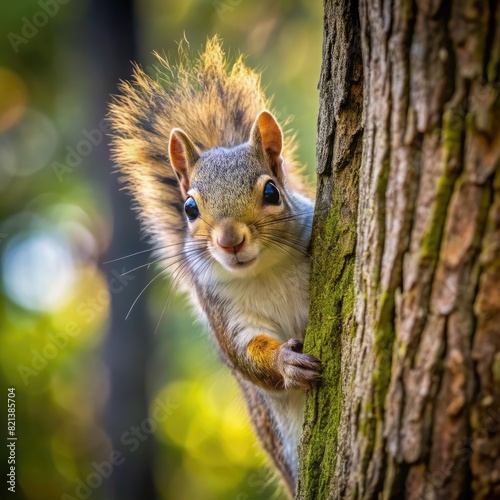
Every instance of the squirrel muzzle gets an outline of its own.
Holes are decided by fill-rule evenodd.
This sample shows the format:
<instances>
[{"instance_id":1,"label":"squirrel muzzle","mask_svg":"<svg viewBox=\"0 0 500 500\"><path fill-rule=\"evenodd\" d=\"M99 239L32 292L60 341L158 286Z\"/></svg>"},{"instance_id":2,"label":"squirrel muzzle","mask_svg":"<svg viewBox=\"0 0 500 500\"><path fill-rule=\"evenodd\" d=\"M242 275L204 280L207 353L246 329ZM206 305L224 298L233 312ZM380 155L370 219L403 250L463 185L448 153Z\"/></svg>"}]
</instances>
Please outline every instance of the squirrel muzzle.
<instances>
[{"instance_id":1,"label":"squirrel muzzle","mask_svg":"<svg viewBox=\"0 0 500 500\"><path fill-rule=\"evenodd\" d=\"M212 254L217 261L230 271L240 270L245 267L248 267L257 260L260 252L259 244L254 239L248 226L242 222L230 219L226 219L215 225L211 235L212 245Z\"/></svg>"}]
</instances>

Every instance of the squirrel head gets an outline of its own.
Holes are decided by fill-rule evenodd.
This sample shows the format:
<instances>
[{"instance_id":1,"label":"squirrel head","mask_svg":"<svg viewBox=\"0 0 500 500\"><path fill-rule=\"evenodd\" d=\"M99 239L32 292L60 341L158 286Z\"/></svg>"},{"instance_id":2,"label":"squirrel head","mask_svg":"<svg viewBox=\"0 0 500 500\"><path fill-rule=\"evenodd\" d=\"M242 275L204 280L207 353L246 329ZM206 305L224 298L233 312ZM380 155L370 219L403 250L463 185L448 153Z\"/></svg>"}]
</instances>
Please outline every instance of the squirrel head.
<instances>
[{"instance_id":1,"label":"squirrel head","mask_svg":"<svg viewBox=\"0 0 500 500\"><path fill-rule=\"evenodd\" d=\"M295 251L306 252L301 244L304 225L312 215L311 203L307 203L307 219L297 195L287 189L286 174L282 157L283 135L278 123L270 112L262 111L257 117L251 129L248 142L232 148L214 148L201 153L197 147L181 129L171 130L169 149L170 162L177 177L184 202L184 211L191 237L191 244L200 244L205 256L213 258L227 270L238 275L255 274L281 261ZM200 259L198 252L193 252L193 259Z\"/></svg>"}]
</instances>

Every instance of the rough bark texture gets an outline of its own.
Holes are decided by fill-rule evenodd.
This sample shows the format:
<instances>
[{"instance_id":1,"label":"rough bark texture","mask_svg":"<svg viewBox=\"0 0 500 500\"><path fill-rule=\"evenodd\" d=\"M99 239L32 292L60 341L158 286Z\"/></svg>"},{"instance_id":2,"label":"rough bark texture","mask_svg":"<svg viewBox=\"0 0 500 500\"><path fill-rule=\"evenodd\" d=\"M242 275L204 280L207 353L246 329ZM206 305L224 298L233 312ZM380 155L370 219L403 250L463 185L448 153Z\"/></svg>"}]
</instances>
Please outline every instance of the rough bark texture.
<instances>
[{"instance_id":1,"label":"rough bark texture","mask_svg":"<svg viewBox=\"0 0 500 500\"><path fill-rule=\"evenodd\" d=\"M373 1L326 0L320 113L318 125L318 196L312 248L313 258L310 319L305 350L321 357L325 371L322 386L308 395L297 498L500 498L500 38L500 7L498 1Z\"/></svg>"}]
</instances>

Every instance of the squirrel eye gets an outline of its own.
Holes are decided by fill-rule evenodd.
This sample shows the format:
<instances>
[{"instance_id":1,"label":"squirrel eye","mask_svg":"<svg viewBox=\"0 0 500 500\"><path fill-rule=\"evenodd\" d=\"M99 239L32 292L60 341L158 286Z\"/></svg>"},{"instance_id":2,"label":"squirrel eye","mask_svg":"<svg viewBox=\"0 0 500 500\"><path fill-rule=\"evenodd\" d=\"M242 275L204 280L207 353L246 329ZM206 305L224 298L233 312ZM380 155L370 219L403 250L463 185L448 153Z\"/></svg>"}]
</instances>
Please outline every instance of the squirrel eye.
<instances>
[{"instance_id":1,"label":"squirrel eye","mask_svg":"<svg viewBox=\"0 0 500 500\"><path fill-rule=\"evenodd\" d=\"M263 196L264 203L276 205L280 203L280 194L278 189L272 181L268 181L265 186Z\"/></svg>"},{"instance_id":2,"label":"squirrel eye","mask_svg":"<svg viewBox=\"0 0 500 500\"><path fill-rule=\"evenodd\" d=\"M189 221L194 221L199 215L199 210L195 201L192 197L189 197L186 201L184 205L184 210Z\"/></svg>"}]
</instances>

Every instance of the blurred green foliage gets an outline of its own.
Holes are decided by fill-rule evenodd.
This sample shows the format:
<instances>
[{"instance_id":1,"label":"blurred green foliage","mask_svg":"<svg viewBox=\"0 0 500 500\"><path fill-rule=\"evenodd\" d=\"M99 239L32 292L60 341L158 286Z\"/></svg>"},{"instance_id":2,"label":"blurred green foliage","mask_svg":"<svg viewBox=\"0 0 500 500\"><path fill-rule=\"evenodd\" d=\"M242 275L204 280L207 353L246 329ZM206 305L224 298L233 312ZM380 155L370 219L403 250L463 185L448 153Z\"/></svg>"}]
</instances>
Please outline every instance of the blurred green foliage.
<instances>
[{"instance_id":1,"label":"blurred green foliage","mask_svg":"<svg viewBox=\"0 0 500 500\"><path fill-rule=\"evenodd\" d=\"M142 442L130 429L123 429L126 454L117 459L102 423L102 412L109 394L108 367L103 363L102 346L108 328L110 294L119 299L119 286L110 289L100 269L100 259L111 238L112 222L106 194L94 175L95 151L90 151L76 167L68 163L68 146L76 148L89 126L90 84L84 71L87 55L69 42L69 35L85 14L88 2L77 0L62 3L44 20L40 0L2 3L0 19L2 38L0 54L0 247L1 269L0 311L0 378L5 402L7 387L16 387L18 498L49 499L89 492L92 499L108 499L106 463L133 460L134 447ZM228 371L219 363L215 350L201 326L195 324L183 298L170 294L168 284L158 283L145 294L153 326L160 320L149 370L151 421L137 423L146 439L156 439L154 480L160 497L166 499L219 499L280 498L276 477L268 469L249 426L245 406ZM270 3L245 0L183 1L147 0L136 3L140 63L146 67L153 62L151 53L155 49L175 58L178 41L184 38L198 51L209 36L219 33L231 55L245 54L249 65L263 70L263 79L280 119L294 117L292 128L298 132L300 157L313 174L322 22L321 4L304 0L282 0ZM7 470L2 457L1 471Z\"/></svg>"}]
</instances>

